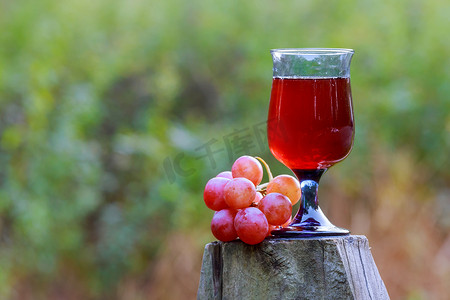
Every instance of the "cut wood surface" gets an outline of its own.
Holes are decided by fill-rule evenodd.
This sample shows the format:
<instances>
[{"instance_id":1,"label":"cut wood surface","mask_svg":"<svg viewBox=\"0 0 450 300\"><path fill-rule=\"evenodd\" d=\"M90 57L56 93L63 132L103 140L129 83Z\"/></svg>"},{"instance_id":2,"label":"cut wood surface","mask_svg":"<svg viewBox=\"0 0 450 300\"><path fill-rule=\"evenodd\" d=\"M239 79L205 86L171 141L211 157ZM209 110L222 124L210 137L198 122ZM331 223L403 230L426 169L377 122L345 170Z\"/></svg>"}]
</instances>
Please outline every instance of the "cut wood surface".
<instances>
[{"instance_id":1,"label":"cut wood surface","mask_svg":"<svg viewBox=\"0 0 450 300\"><path fill-rule=\"evenodd\" d=\"M257 245L248 245L238 240L231 242L213 242L206 245L204 253L197 299L325 299L390 299L371 254L367 238L363 236L350 236L339 237L305 238L270 238Z\"/></svg>"}]
</instances>

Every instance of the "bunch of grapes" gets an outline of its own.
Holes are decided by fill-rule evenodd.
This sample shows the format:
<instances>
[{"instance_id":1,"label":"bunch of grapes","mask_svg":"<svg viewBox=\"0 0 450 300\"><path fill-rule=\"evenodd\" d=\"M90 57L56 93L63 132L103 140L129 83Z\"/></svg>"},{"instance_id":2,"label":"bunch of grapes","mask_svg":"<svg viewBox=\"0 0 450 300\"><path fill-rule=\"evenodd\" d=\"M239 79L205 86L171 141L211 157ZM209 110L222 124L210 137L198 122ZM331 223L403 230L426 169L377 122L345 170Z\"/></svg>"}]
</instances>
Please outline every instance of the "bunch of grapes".
<instances>
[{"instance_id":1,"label":"bunch of grapes","mask_svg":"<svg viewBox=\"0 0 450 300\"><path fill-rule=\"evenodd\" d=\"M299 201L301 194L300 185L297 179L289 175L279 175L274 179L267 164L259 157L242 156L235 161L230 171L221 172L215 177L209 180L205 187L204 194L204 200L207 207L215 211L211 224L212 233L218 240L226 242L239 238L244 242L251 245L260 243L275 229L287 226L291 222L292 206ZM258 159L263 163L267 171L269 179L268 183L261 184L263 176L263 168Z\"/></svg>"}]
</instances>

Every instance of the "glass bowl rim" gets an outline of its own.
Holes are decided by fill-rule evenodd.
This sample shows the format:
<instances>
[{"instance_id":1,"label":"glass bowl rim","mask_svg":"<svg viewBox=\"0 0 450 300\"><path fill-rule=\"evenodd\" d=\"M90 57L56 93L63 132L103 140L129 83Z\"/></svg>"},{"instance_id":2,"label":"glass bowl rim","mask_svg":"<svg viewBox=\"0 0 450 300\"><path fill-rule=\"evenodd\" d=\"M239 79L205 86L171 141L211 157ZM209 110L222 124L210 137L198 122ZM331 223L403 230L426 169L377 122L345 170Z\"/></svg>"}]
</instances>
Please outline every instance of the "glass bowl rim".
<instances>
[{"instance_id":1,"label":"glass bowl rim","mask_svg":"<svg viewBox=\"0 0 450 300\"><path fill-rule=\"evenodd\" d=\"M281 48L277 49L271 49L270 52L272 54L295 55L334 55L353 54L354 50L353 49L343 48Z\"/></svg>"}]
</instances>

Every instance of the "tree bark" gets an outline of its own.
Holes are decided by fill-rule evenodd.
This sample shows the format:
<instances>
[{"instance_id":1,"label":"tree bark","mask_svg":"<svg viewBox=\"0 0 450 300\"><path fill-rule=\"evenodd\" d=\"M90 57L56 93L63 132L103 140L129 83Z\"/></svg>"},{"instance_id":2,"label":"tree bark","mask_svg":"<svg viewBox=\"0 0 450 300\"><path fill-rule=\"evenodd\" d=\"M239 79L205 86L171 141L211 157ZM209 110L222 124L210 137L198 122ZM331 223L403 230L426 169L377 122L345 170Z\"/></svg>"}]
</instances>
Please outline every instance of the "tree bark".
<instances>
[{"instance_id":1,"label":"tree bark","mask_svg":"<svg viewBox=\"0 0 450 300\"><path fill-rule=\"evenodd\" d=\"M269 238L257 245L248 245L238 240L230 242L213 242L206 245L204 253L197 300L208 299L308 299L390 299L371 254L367 238L363 236L345 236L338 237L300 238L296 239L280 238Z\"/></svg>"}]
</instances>

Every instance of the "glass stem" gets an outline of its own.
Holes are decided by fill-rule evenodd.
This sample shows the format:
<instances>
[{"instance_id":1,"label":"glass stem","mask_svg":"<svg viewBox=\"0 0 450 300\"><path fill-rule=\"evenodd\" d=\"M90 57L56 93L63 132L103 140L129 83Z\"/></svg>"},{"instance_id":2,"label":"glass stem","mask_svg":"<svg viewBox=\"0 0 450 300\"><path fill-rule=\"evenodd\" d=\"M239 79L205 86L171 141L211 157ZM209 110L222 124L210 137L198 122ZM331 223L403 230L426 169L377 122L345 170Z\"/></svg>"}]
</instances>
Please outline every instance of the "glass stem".
<instances>
[{"instance_id":1,"label":"glass stem","mask_svg":"<svg viewBox=\"0 0 450 300\"><path fill-rule=\"evenodd\" d=\"M300 207L298 212L291 225L305 225L306 222L308 226L317 226L321 224L321 219L316 216L319 210L318 193L319 182L321 177L326 171L328 169L320 169L318 170L293 170L300 182L301 190L302 192L300 201L301 201Z\"/></svg>"}]
</instances>

